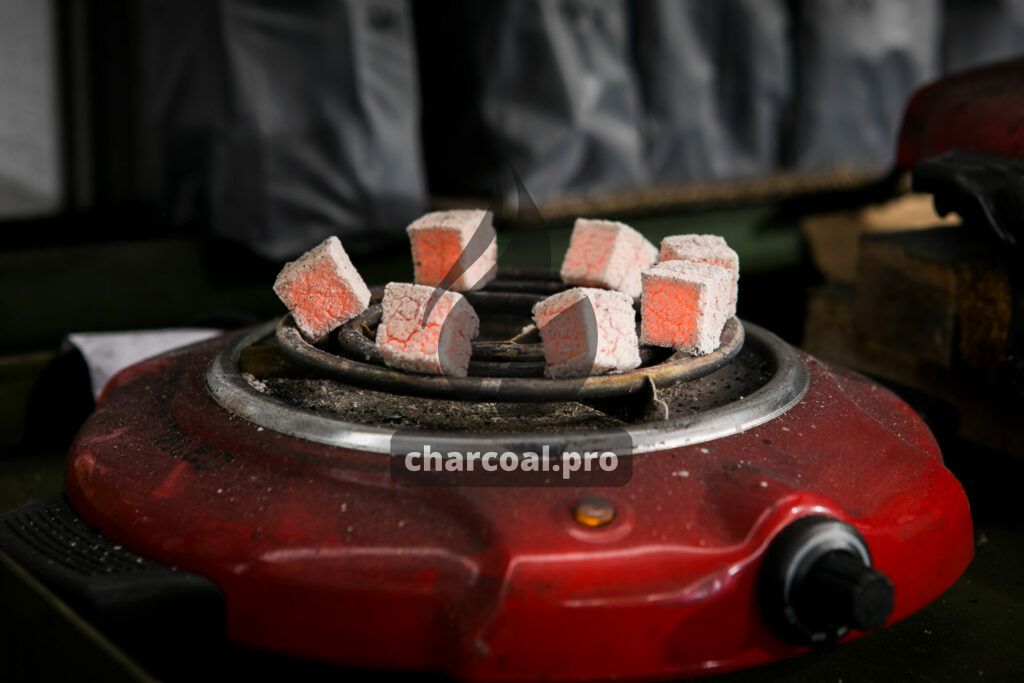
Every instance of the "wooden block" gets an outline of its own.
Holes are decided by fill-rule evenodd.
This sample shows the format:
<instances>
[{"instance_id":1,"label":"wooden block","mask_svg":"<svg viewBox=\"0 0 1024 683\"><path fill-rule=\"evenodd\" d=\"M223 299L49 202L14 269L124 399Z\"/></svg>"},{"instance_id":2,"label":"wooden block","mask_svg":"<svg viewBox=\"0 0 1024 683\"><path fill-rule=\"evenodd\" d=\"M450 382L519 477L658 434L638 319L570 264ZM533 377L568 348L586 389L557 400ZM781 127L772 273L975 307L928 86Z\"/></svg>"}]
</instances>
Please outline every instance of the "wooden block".
<instances>
[{"instance_id":1,"label":"wooden block","mask_svg":"<svg viewBox=\"0 0 1024 683\"><path fill-rule=\"evenodd\" d=\"M909 362L928 363L947 368L952 365L956 339L956 262L958 250L965 244L960 230L931 230L862 236L860 244L855 311L855 329L862 347L898 355Z\"/></svg>"},{"instance_id":2,"label":"wooden block","mask_svg":"<svg viewBox=\"0 0 1024 683\"><path fill-rule=\"evenodd\" d=\"M860 235L923 229L939 226L955 226L961 222L956 213L941 217L935 212L930 194L905 194L883 203L870 205L862 208L810 215L801 220L800 228L815 266L829 282L854 282L856 278L858 255L858 244Z\"/></svg>"},{"instance_id":3,"label":"wooden block","mask_svg":"<svg viewBox=\"0 0 1024 683\"><path fill-rule=\"evenodd\" d=\"M959 262L957 270L958 293L957 300L957 310L959 337L958 353L961 363L966 367L980 371L989 381L994 381L1000 366L1006 356L1006 344L1012 318L1013 298L1006 267L1001 262L1001 254L990 253L986 256L977 255Z\"/></svg>"},{"instance_id":4,"label":"wooden block","mask_svg":"<svg viewBox=\"0 0 1024 683\"><path fill-rule=\"evenodd\" d=\"M802 347L813 355L847 365L856 366L856 339L854 333L854 314L855 289L853 285L827 284L810 290L808 294L808 302Z\"/></svg>"},{"instance_id":5,"label":"wooden block","mask_svg":"<svg viewBox=\"0 0 1024 683\"><path fill-rule=\"evenodd\" d=\"M994 374L1005 355L1005 346L1012 313L1012 297L1003 250L999 244L975 230L938 229L862 237L854 320L858 340L865 349L899 355L905 362L936 365L943 368L964 367Z\"/></svg>"}]
</instances>

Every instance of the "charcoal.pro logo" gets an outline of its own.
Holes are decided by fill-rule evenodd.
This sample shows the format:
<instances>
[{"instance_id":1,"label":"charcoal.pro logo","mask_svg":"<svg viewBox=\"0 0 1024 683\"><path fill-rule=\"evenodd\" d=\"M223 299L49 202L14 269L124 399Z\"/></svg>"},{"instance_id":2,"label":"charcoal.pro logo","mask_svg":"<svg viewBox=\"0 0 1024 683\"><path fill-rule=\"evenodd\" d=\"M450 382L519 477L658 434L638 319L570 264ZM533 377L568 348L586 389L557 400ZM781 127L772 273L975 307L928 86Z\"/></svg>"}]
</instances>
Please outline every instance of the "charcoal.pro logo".
<instances>
[{"instance_id":1,"label":"charcoal.pro logo","mask_svg":"<svg viewBox=\"0 0 1024 683\"><path fill-rule=\"evenodd\" d=\"M620 433L621 439L602 439L602 447L589 449L581 445L541 439L528 445L516 444L497 435L475 440L462 437L449 439L412 432L401 432L392 437L390 466L391 478L397 485L417 487L473 486L490 487L614 487L626 485L632 476L631 440L625 432Z\"/></svg>"}]
</instances>

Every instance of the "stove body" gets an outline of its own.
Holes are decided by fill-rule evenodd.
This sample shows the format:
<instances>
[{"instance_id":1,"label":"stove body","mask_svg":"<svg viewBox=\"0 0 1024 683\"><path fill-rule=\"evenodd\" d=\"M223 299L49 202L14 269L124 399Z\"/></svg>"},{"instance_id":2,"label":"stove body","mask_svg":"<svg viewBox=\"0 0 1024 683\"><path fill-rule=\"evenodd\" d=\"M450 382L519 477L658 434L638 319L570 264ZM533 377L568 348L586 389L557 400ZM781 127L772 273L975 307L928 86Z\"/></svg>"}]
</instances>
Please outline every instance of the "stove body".
<instances>
[{"instance_id":1,"label":"stove body","mask_svg":"<svg viewBox=\"0 0 1024 683\"><path fill-rule=\"evenodd\" d=\"M139 554L207 578L224 593L227 636L247 645L354 666L444 671L469 680L660 678L751 666L798 654L808 647L782 639L768 626L758 599L758 576L773 540L793 522L809 516L826 516L853 526L869 548L874 567L889 577L895 591L889 625L926 606L958 579L973 555L973 535L965 492L944 466L937 443L919 417L895 395L858 375L821 363L748 324L747 349L775 348L774 380L718 406L673 417L671 428L633 428L632 479L622 487L398 487L390 477L386 429L353 427L343 419L260 394L234 370L240 349L268 333L264 330L213 340L133 366L115 378L71 449L65 493L78 514L109 538ZM595 495L614 505L613 522L593 529L579 525L570 512L582 497ZM600 442L601 428L576 430L576 440ZM501 442L502 435L468 435Z\"/></svg>"}]
</instances>

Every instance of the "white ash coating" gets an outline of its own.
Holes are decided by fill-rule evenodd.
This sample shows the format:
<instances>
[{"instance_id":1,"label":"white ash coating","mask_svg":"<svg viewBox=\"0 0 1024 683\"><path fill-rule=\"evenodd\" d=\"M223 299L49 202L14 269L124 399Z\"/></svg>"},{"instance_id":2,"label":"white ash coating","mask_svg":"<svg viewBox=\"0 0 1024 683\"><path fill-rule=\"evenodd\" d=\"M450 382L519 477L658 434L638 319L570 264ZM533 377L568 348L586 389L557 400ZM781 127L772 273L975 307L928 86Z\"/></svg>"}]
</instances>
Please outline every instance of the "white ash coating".
<instances>
[{"instance_id":1,"label":"white ash coating","mask_svg":"<svg viewBox=\"0 0 1024 683\"><path fill-rule=\"evenodd\" d=\"M389 283L385 288L382 304L382 320L377 330L376 341L386 365L411 372L459 377L466 377L472 349L472 341L479 333L479 318L468 301L458 292L444 291L434 304L424 323L424 313L437 288L407 283Z\"/></svg>"},{"instance_id":2,"label":"white ash coating","mask_svg":"<svg viewBox=\"0 0 1024 683\"><path fill-rule=\"evenodd\" d=\"M461 273L446 289L463 292L481 288L496 277L497 247L496 233L493 224L493 213L475 208L430 212L418 218L406 227L406 232L410 239L414 270L414 282L431 286L441 285L440 279L432 281L422 275L427 270L425 261L431 257L432 251L427 243L431 242L432 233L439 232L456 234L460 245L461 255L450 263L445 263L441 269L445 274L458 262ZM471 261L465 250L470 241L479 232L477 239L488 239L488 244L479 258Z\"/></svg>"},{"instance_id":3,"label":"white ash coating","mask_svg":"<svg viewBox=\"0 0 1024 683\"><path fill-rule=\"evenodd\" d=\"M732 316L734 282L729 271L722 267L689 261L663 261L643 273L644 292L641 299L642 315L640 341L646 345L674 347L693 355L705 355L714 351L719 347L721 334L725 324ZM685 314L672 306L672 301L659 301L650 295L651 283L658 280L664 280L695 288L697 292L697 303L693 325L695 332L691 340L684 343L674 343L667 338L654 334L653 330L673 326L678 322L674 317Z\"/></svg>"},{"instance_id":4,"label":"white ash coating","mask_svg":"<svg viewBox=\"0 0 1024 683\"><path fill-rule=\"evenodd\" d=\"M730 318L735 315L738 292L739 268L739 256L721 236L708 234L684 234L666 237L660 243L659 262L676 261L689 261L720 266L729 270L733 279L733 289Z\"/></svg>"},{"instance_id":5,"label":"white ash coating","mask_svg":"<svg viewBox=\"0 0 1024 683\"><path fill-rule=\"evenodd\" d=\"M275 279L273 290L291 313L301 332L315 343L321 341L336 328L364 311L369 304L371 296L369 289L336 236L331 236L293 261L286 263ZM316 271L320 271L320 277L316 277Z\"/></svg>"},{"instance_id":6,"label":"white ash coating","mask_svg":"<svg viewBox=\"0 0 1024 683\"><path fill-rule=\"evenodd\" d=\"M616 290L624 292L635 299L639 297L641 292L640 273L656 262L658 249L640 233L630 226L620 222L596 219L578 218L574 225L569 246L560 269L561 280L567 284Z\"/></svg>"},{"instance_id":7,"label":"white ash coating","mask_svg":"<svg viewBox=\"0 0 1024 683\"><path fill-rule=\"evenodd\" d=\"M625 293L611 290L578 287L551 296L535 304L532 310L534 321L540 332L546 362L545 375L552 378L578 377L626 371L638 367L641 363L632 297Z\"/></svg>"}]
</instances>

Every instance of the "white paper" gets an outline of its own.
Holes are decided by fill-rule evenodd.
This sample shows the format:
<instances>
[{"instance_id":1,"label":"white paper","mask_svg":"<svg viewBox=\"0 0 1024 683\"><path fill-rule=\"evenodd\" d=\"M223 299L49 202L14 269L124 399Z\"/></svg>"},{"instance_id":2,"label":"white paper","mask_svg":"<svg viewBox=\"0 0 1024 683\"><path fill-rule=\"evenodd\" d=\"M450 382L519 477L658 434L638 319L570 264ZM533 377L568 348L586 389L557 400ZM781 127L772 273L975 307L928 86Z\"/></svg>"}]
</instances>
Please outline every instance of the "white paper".
<instances>
[{"instance_id":1,"label":"white paper","mask_svg":"<svg viewBox=\"0 0 1024 683\"><path fill-rule=\"evenodd\" d=\"M111 377L122 369L143 360L177 348L208 339L221 334L221 330L204 328L176 328L161 330L132 331L105 333L77 333L69 335L68 341L80 351L88 366L94 398L98 398L102 390Z\"/></svg>"}]
</instances>

